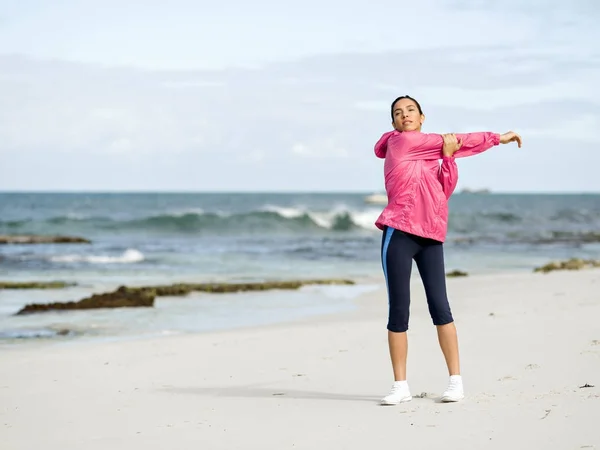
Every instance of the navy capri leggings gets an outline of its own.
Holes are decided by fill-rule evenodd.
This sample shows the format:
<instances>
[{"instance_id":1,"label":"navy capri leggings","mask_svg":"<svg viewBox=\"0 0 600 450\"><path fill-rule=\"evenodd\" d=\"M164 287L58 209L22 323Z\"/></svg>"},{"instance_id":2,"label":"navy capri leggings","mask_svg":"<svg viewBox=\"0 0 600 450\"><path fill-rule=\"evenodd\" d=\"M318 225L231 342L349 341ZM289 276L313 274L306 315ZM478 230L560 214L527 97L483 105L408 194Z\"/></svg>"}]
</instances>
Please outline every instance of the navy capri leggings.
<instances>
[{"instance_id":1,"label":"navy capri leggings","mask_svg":"<svg viewBox=\"0 0 600 450\"><path fill-rule=\"evenodd\" d=\"M447 297L443 247L443 243L411 234L389 227L385 227L382 238L381 252L383 269L387 285L389 309L387 329L393 332L403 332L408 330L410 302L410 282L413 258L415 261L424 286L429 310L434 325L442 325L454 322Z\"/></svg>"}]
</instances>

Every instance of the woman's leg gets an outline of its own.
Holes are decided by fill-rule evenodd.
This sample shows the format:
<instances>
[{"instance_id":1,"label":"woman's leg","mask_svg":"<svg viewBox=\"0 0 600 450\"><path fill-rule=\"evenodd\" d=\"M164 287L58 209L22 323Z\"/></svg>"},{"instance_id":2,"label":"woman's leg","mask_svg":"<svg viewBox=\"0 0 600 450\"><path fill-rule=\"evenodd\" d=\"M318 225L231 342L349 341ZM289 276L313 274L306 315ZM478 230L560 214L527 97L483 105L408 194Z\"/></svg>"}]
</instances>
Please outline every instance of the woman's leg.
<instances>
[{"instance_id":1,"label":"woman's leg","mask_svg":"<svg viewBox=\"0 0 600 450\"><path fill-rule=\"evenodd\" d=\"M450 379L450 386L441 398L446 401L455 401L463 398L462 380L460 376L460 363L457 333L447 295L443 248L443 243L430 240L415 257L425 290L430 314L434 324L436 325L439 343L445 359Z\"/></svg>"},{"instance_id":2,"label":"woman's leg","mask_svg":"<svg viewBox=\"0 0 600 450\"><path fill-rule=\"evenodd\" d=\"M382 263L388 291L388 321L387 326L389 351L392 364L395 383L390 394L383 399L381 403L391 405L410 400L411 396L406 382L407 336L406 332L408 328L410 300L410 281L413 256L420 248L416 242L405 233L388 227L384 232L382 243Z\"/></svg>"},{"instance_id":3,"label":"woman's leg","mask_svg":"<svg viewBox=\"0 0 600 450\"><path fill-rule=\"evenodd\" d=\"M405 381L406 379L407 354L408 348L407 332L396 332L388 330L388 342L389 350L393 371L394 381Z\"/></svg>"},{"instance_id":4,"label":"woman's leg","mask_svg":"<svg viewBox=\"0 0 600 450\"><path fill-rule=\"evenodd\" d=\"M448 370L450 376L456 375L460 375L460 364L457 331L454 322L443 325L438 325L437 327L438 340L444 356Z\"/></svg>"}]
</instances>

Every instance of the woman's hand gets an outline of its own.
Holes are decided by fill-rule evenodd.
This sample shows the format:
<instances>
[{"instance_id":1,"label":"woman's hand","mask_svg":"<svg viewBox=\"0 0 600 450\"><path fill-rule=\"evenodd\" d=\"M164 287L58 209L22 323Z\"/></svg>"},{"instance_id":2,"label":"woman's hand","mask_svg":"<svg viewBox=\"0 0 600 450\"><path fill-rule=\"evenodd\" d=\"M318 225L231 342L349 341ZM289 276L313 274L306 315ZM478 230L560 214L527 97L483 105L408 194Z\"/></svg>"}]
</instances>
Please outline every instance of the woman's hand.
<instances>
[{"instance_id":1,"label":"woman's hand","mask_svg":"<svg viewBox=\"0 0 600 450\"><path fill-rule=\"evenodd\" d=\"M518 147L521 148L522 142L520 135L511 131L500 135L500 143L503 144L507 144L511 142L516 142L518 143Z\"/></svg>"},{"instance_id":2,"label":"woman's hand","mask_svg":"<svg viewBox=\"0 0 600 450\"><path fill-rule=\"evenodd\" d=\"M459 142L454 133L449 133L447 134L442 134L443 140L443 147L442 152L445 157L452 157L456 151L460 149L462 145L462 142Z\"/></svg>"}]
</instances>

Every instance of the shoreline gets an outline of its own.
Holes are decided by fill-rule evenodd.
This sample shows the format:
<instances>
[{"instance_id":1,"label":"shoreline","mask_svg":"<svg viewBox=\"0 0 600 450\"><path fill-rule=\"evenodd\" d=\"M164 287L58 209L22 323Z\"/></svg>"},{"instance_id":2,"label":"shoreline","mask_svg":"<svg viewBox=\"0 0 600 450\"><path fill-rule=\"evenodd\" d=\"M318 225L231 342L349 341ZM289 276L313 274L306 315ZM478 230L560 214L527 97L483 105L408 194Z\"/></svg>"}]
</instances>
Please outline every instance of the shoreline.
<instances>
[{"instance_id":1,"label":"shoreline","mask_svg":"<svg viewBox=\"0 0 600 450\"><path fill-rule=\"evenodd\" d=\"M125 336L123 340L116 337L108 336L88 340L86 344L101 345L112 342L157 340L183 338L193 339L200 336L221 335L234 334L242 331L275 330L286 327L302 327L312 323L331 323L370 319L374 316L384 317L387 312L387 306L385 281L383 275L379 276L364 277L355 281L354 288L372 287L368 291L352 296L349 300L351 309L341 312L328 312L262 324L256 324L203 331L192 331L176 333L169 333L163 336L142 335L138 336ZM563 277L567 279L579 276L585 279L593 279L600 283L600 269L585 269L577 271L563 271L551 273L538 273L519 271L507 271L470 275L466 277L447 278L447 286L451 306L454 310L454 302L461 302L461 298L452 298L458 294L451 291L461 287L456 283L464 283L480 287L487 283L514 282L519 283L535 281L536 278L541 280L554 277L555 281ZM427 307L422 284L418 274L413 273L411 280L411 297L419 297L411 299L411 317L415 301L420 301L417 307L420 313ZM374 310L372 304L375 297L379 299L382 307L380 311ZM64 344L76 344L78 340L63 341ZM269 293L287 295L289 291L276 292ZM252 293L242 292L235 295L245 296ZM32 345L40 341L31 340ZM18 351L20 346L13 346ZM597 303L600 307L600 298Z\"/></svg>"},{"instance_id":2,"label":"shoreline","mask_svg":"<svg viewBox=\"0 0 600 450\"><path fill-rule=\"evenodd\" d=\"M0 375L0 400L3 416L3 442L10 450L35 448L43 444L48 449L152 449L200 447L214 449L276 449L287 448L314 449L325 444L332 448L361 449L386 445L401 434L404 445L419 449L434 448L442 442L449 449L480 448L500 449L513 448L597 448L600 444L594 419L600 399L600 331L597 326L600 304L596 294L600 279L600 270L460 278L447 281L459 334L467 399L454 405L436 402L448 379L421 288L413 288L409 337L409 381L414 401L394 407L379 407L378 400L390 389L391 377L385 328L386 303L384 286L355 300L357 308L349 312L266 326L129 341L54 346L50 353L45 346L3 351Z\"/></svg>"},{"instance_id":3,"label":"shoreline","mask_svg":"<svg viewBox=\"0 0 600 450\"><path fill-rule=\"evenodd\" d=\"M25 335L34 334L30 337L3 337L0 341L0 349L5 350L15 348L80 344L85 345L107 342L122 342L168 338L174 336L189 336L257 329L267 327L288 326L292 324L315 320L327 320L338 315L349 318L353 313L364 314L364 302L376 293L385 298L385 280L382 274L359 277L345 277L355 283L345 287L357 291L341 300L329 298L321 292L304 293L304 295L324 300L324 304L330 307L330 311L320 312L311 311L300 305L294 305L296 311L290 317L258 318L247 324L233 324L229 326L203 327L197 330L170 328L166 323L164 329L131 329L123 328L113 333L107 332L103 334L100 328L89 328L74 322L72 328L63 324L82 312L89 315L92 321L95 315L116 314L115 322L120 321L119 314L134 313L137 308L113 308L89 310L53 311L37 313L24 318L36 321L51 317L55 323L50 325L39 325L21 326L0 330L5 334L9 332L21 332ZM446 277L451 307L456 299L452 299L452 288L459 283L467 283L471 284L511 282L515 280L552 276L552 273L543 273L521 270L503 270L470 274L466 277ZM292 301L293 293L302 293L301 289L297 291L279 290L235 293L233 300L246 302L253 295L257 296L262 294L270 297L274 304L283 305ZM197 297L198 293L192 293L182 297L168 297L158 300L166 305L179 301L192 303L200 300L209 301L232 300L227 294L202 293L202 297ZM424 294L419 274L413 270L411 281L411 291ZM600 273L599 269L587 268L580 272L596 271ZM159 315L159 309L155 306L151 308ZM382 305L382 311L386 311L385 301ZM235 304L229 305L235 309Z\"/></svg>"},{"instance_id":4,"label":"shoreline","mask_svg":"<svg viewBox=\"0 0 600 450\"><path fill-rule=\"evenodd\" d=\"M46 311L20 317L16 312L5 317L8 323L13 319L38 320L43 323L44 319L53 318L55 323L50 325L31 326L19 326L0 329L0 333L21 332L28 337L21 336L13 338L7 337L0 337L0 348L5 349L16 347L43 345L66 345L78 343L85 344L97 342L123 341L161 338L171 335L175 336L223 332L293 323L320 317L326 317L344 313L359 307L362 297L369 296L371 291L384 289L385 280L382 273L354 277L348 276L342 277L355 283L346 287L358 292L349 296L348 303L338 304L334 311L319 313L312 313L304 311L298 306L299 311L293 317L270 320L258 320L251 324L195 331L175 330L164 330L129 332L125 330L116 334L95 334L94 329L85 329L74 324L72 329L62 324L79 314L99 315L115 313L117 321L119 313L128 314L138 308L113 308L85 310ZM81 290L80 296L116 290L119 284L102 284L103 288L72 283L61 290ZM469 274L467 278L494 277L504 275L522 275L529 272L516 270L512 271L499 271ZM270 297L281 297L281 304L290 300L290 295L299 291L275 290L262 292ZM198 300L197 293L192 292L186 296L157 299L157 302L171 303L175 300L194 302ZM421 281L418 273L413 270L411 283L419 289ZM204 294L203 297L218 300L228 298L222 294ZM253 292L238 292L239 299L252 297ZM44 290L31 289L33 290L16 290L19 295L25 295L29 292L36 291L43 292ZM173 284L190 284L180 280L175 280ZM324 297L323 293L313 293L314 297ZM56 295L60 294L61 288L51 292ZM127 285L134 288L139 287L134 283ZM448 277L447 282L456 278L466 277ZM157 305L149 309L158 311ZM25 277L24 282L32 281ZM364 289L367 293L361 293Z\"/></svg>"},{"instance_id":5,"label":"shoreline","mask_svg":"<svg viewBox=\"0 0 600 450\"><path fill-rule=\"evenodd\" d=\"M184 336L250 329L287 324L343 313L356 307L356 300L376 288L376 280L364 278L353 284L308 284L296 290L277 289L271 290L228 293L212 293L192 292L184 296L167 296L157 298L156 305L150 308L114 308L83 310L47 311L21 316L12 314L5 323L22 320L43 325L15 326L10 331L20 330L25 334L32 331L42 332L40 337L7 338L0 340L0 349L56 346L80 344L85 345L107 342L123 342L163 338L173 336ZM181 304L198 317L200 324L194 329L189 329L191 325L178 327L173 321L163 317L174 314L171 310L181 308ZM127 317L137 317L136 321L153 320L163 323L152 328L127 328ZM237 309L242 308L248 309L254 307L258 310L252 318L241 322L235 318ZM212 318L218 318L223 313L233 316L230 324L206 324ZM44 336L43 330L62 330L58 335ZM99 323L104 323L104 327L113 327L113 332L103 332ZM221 308L215 311L205 311L207 305ZM66 331L73 331L74 336Z\"/></svg>"}]
</instances>

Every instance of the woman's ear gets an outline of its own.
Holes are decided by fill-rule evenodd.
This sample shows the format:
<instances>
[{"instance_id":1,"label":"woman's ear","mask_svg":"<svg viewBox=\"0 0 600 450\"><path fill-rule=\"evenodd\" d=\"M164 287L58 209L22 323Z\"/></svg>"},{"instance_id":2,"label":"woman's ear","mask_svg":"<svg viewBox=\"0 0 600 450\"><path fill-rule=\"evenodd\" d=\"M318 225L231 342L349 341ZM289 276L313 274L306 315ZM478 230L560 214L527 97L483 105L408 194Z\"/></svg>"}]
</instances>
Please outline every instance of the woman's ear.
<instances>
[{"instance_id":1,"label":"woman's ear","mask_svg":"<svg viewBox=\"0 0 600 450\"><path fill-rule=\"evenodd\" d=\"M421 125L424 123L425 119L425 115L423 114L421 114L421 118L420 121Z\"/></svg>"}]
</instances>

